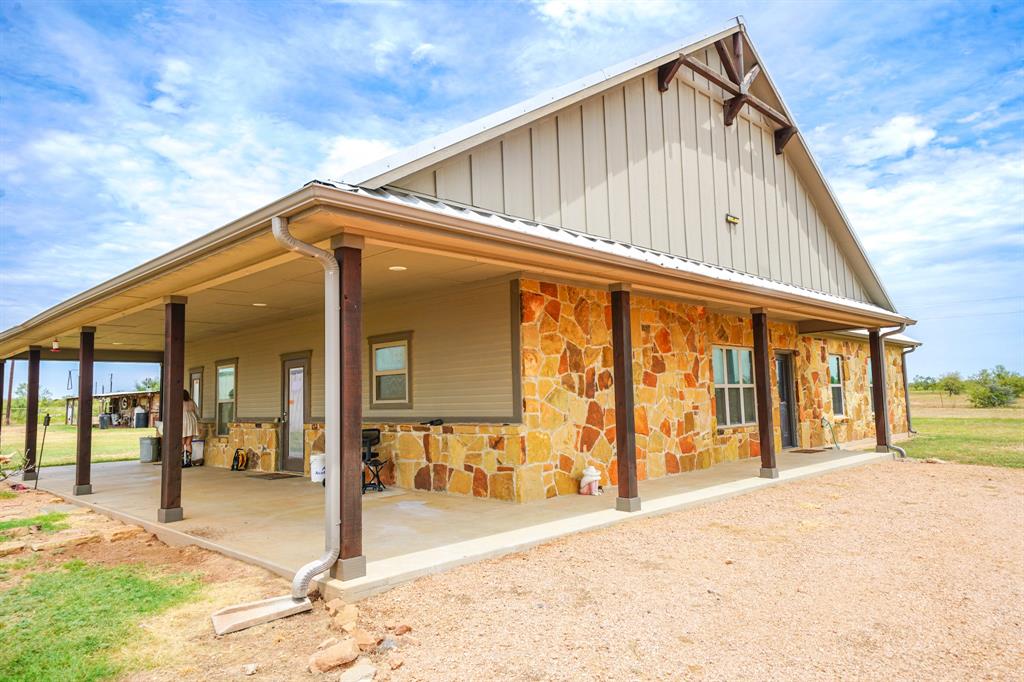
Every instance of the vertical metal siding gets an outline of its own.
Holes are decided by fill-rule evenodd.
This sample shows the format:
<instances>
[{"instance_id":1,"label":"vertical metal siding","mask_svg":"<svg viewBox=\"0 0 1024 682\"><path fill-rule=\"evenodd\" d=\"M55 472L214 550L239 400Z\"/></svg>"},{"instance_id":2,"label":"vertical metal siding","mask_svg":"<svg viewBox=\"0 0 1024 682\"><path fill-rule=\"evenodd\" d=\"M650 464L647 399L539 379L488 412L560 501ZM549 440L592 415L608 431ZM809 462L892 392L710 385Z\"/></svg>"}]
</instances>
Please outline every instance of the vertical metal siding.
<instances>
[{"instance_id":1,"label":"vertical metal siding","mask_svg":"<svg viewBox=\"0 0 1024 682\"><path fill-rule=\"evenodd\" d=\"M656 71L637 77L584 101L395 183L400 187L670 253L838 295L867 300L862 287L787 156L774 154L773 129L761 115L745 107L731 126L725 126L721 89L683 69L664 94L658 91ZM707 48L695 56L720 72L724 70L714 48ZM732 227L725 222L727 212L740 217L740 224Z\"/></svg>"}]
</instances>

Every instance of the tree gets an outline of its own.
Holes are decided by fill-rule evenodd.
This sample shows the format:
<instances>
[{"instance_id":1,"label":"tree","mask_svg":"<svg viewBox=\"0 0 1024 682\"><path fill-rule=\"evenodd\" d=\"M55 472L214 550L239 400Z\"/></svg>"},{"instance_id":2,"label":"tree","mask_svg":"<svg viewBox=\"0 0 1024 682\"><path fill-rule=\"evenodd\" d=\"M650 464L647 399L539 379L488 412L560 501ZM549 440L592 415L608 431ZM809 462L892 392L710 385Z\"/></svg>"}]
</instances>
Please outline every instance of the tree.
<instances>
[{"instance_id":1,"label":"tree","mask_svg":"<svg viewBox=\"0 0 1024 682\"><path fill-rule=\"evenodd\" d=\"M160 390L160 384L158 378L148 377L136 383L135 387L137 391L142 391L155 392Z\"/></svg>"},{"instance_id":2,"label":"tree","mask_svg":"<svg viewBox=\"0 0 1024 682\"><path fill-rule=\"evenodd\" d=\"M22 382L18 385L15 390L15 398L20 399L27 399L27 383Z\"/></svg>"},{"instance_id":3,"label":"tree","mask_svg":"<svg viewBox=\"0 0 1024 682\"><path fill-rule=\"evenodd\" d=\"M959 372L950 372L939 377L936 387L951 396L961 394L964 389L964 382Z\"/></svg>"},{"instance_id":4,"label":"tree","mask_svg":"<svg viewBox=\"0 0 1024 682\"><path fill-rule=\"evenodd\" d=\"M934 377L926 376L916 375L910 383L911 390L922 391L928 391L935 390L937 385L937 381Z\"/></svg>"}]
</instances>

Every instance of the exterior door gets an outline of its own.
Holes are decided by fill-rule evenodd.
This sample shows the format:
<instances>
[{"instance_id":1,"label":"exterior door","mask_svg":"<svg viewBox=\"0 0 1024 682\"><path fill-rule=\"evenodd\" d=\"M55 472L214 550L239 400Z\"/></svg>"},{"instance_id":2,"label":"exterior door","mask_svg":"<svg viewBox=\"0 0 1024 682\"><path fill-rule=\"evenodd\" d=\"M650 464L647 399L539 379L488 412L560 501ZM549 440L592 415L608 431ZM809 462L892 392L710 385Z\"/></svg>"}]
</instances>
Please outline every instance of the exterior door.
<instances>
[{"instance_id":1,"label":"exterior door","mask_svg":"<svg viewBox=\"0 0 1024 682\"><path fill-rule=\"evenodd\" d=\"M309 420L310 401L309 380L310 361L307 356L285 358L282 362L282 372L283 402L280 467L282 470L302 473L304 469L304 426Z\"/></svg>"},{"instance_id":2,"label":"exterior door","mask_svg":"<svg viewBox=\"0 0 1024 682\"><path fill-rule=\"evenodd\" d=\"M797 446L795 431L795 425L796 407L794 397L792 355L787 353L777 353L776 357L777 383L779 393L781 442L782 448L791 448Z\"/></svg>"}]
</instances>

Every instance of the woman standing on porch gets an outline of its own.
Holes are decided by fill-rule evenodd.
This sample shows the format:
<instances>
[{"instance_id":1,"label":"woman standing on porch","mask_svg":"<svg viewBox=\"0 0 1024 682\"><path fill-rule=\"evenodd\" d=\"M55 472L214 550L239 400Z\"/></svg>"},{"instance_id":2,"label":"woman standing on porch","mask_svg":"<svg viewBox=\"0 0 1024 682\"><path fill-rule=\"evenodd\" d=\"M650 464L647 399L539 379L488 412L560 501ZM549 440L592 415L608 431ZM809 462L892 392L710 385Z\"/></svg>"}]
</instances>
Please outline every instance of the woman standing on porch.
<instances>
[{"instance_id":1,"label":"woman standing on porch","mask_svg":"<svg viewBox=\"0 0 1024 682\"><path fill-rule=\"evenodd\" d=\"M194 437L199 435L198 426L197 408L196 403L192 400L188 391L183 391L183 410L182 429L183 451L183 466L187 467L191 467L192 441Z\"/></svg>"}]
</instances>

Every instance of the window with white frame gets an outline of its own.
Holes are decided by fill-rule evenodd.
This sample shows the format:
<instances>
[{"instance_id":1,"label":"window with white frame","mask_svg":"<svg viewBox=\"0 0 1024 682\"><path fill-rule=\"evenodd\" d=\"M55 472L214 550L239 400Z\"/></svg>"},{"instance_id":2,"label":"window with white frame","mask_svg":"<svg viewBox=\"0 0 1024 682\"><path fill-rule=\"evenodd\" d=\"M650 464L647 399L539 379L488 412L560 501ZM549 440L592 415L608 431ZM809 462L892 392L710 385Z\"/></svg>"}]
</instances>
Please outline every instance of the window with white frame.
<instances>
[{"instance_id":1,"label":"window with white frame","mask_svg":"<svg viewBox=\"0 0 1024 682\"><path fill-rule=\"evenodd\" d=\"M412 408L411 367L411 332L399 333L369 338L370 353L371 395L370 406L382 408Z\"/></svg>"},{"instance_id":2,"label":"window with white frame","mask_svg":"<svg viewBox=\"0 0 1024 682\"><path fill-rule=\"evenodd\" d=\"M843 382L842 359L841 355L829 355L829 375L833 412L834 416L845 416L845 409Z\"/></svg>"},{"instance_id":3,"label":"window with white frame","mask_svg":"<svg viewBox=\"0 0 1024 682\"><path fill-rule=\"evenodd\" d=\"M871 357L867 356L867 382L869 399L870 409L873 414L875 410L873 386L873 373L871 365Z\"/></svg>"},{"instance_id":4,"label":"window with white frame","mask_svg":"<svg viewBox=\"0 0 1024 682\"><path fill-rule=\"evenodd\" d=\"M216 420L217 436L228 436L230 423L236 421L236 412L237 398L236 394L237 376L237 360L224 360L216 363Z\"/></svg>"},{"instance_id":5,"label":"window with white frame","mask_svg":"<svg viewBox=\"0 0 1024 682\"><path fill-rule=\"evenodd\" d=\"M724 347L713 347L713 368L716 404L716 415L719 426L727 426L756 423L755 400L752 360L752 353L751 349Z\"/></svg>"}]
</instances>

